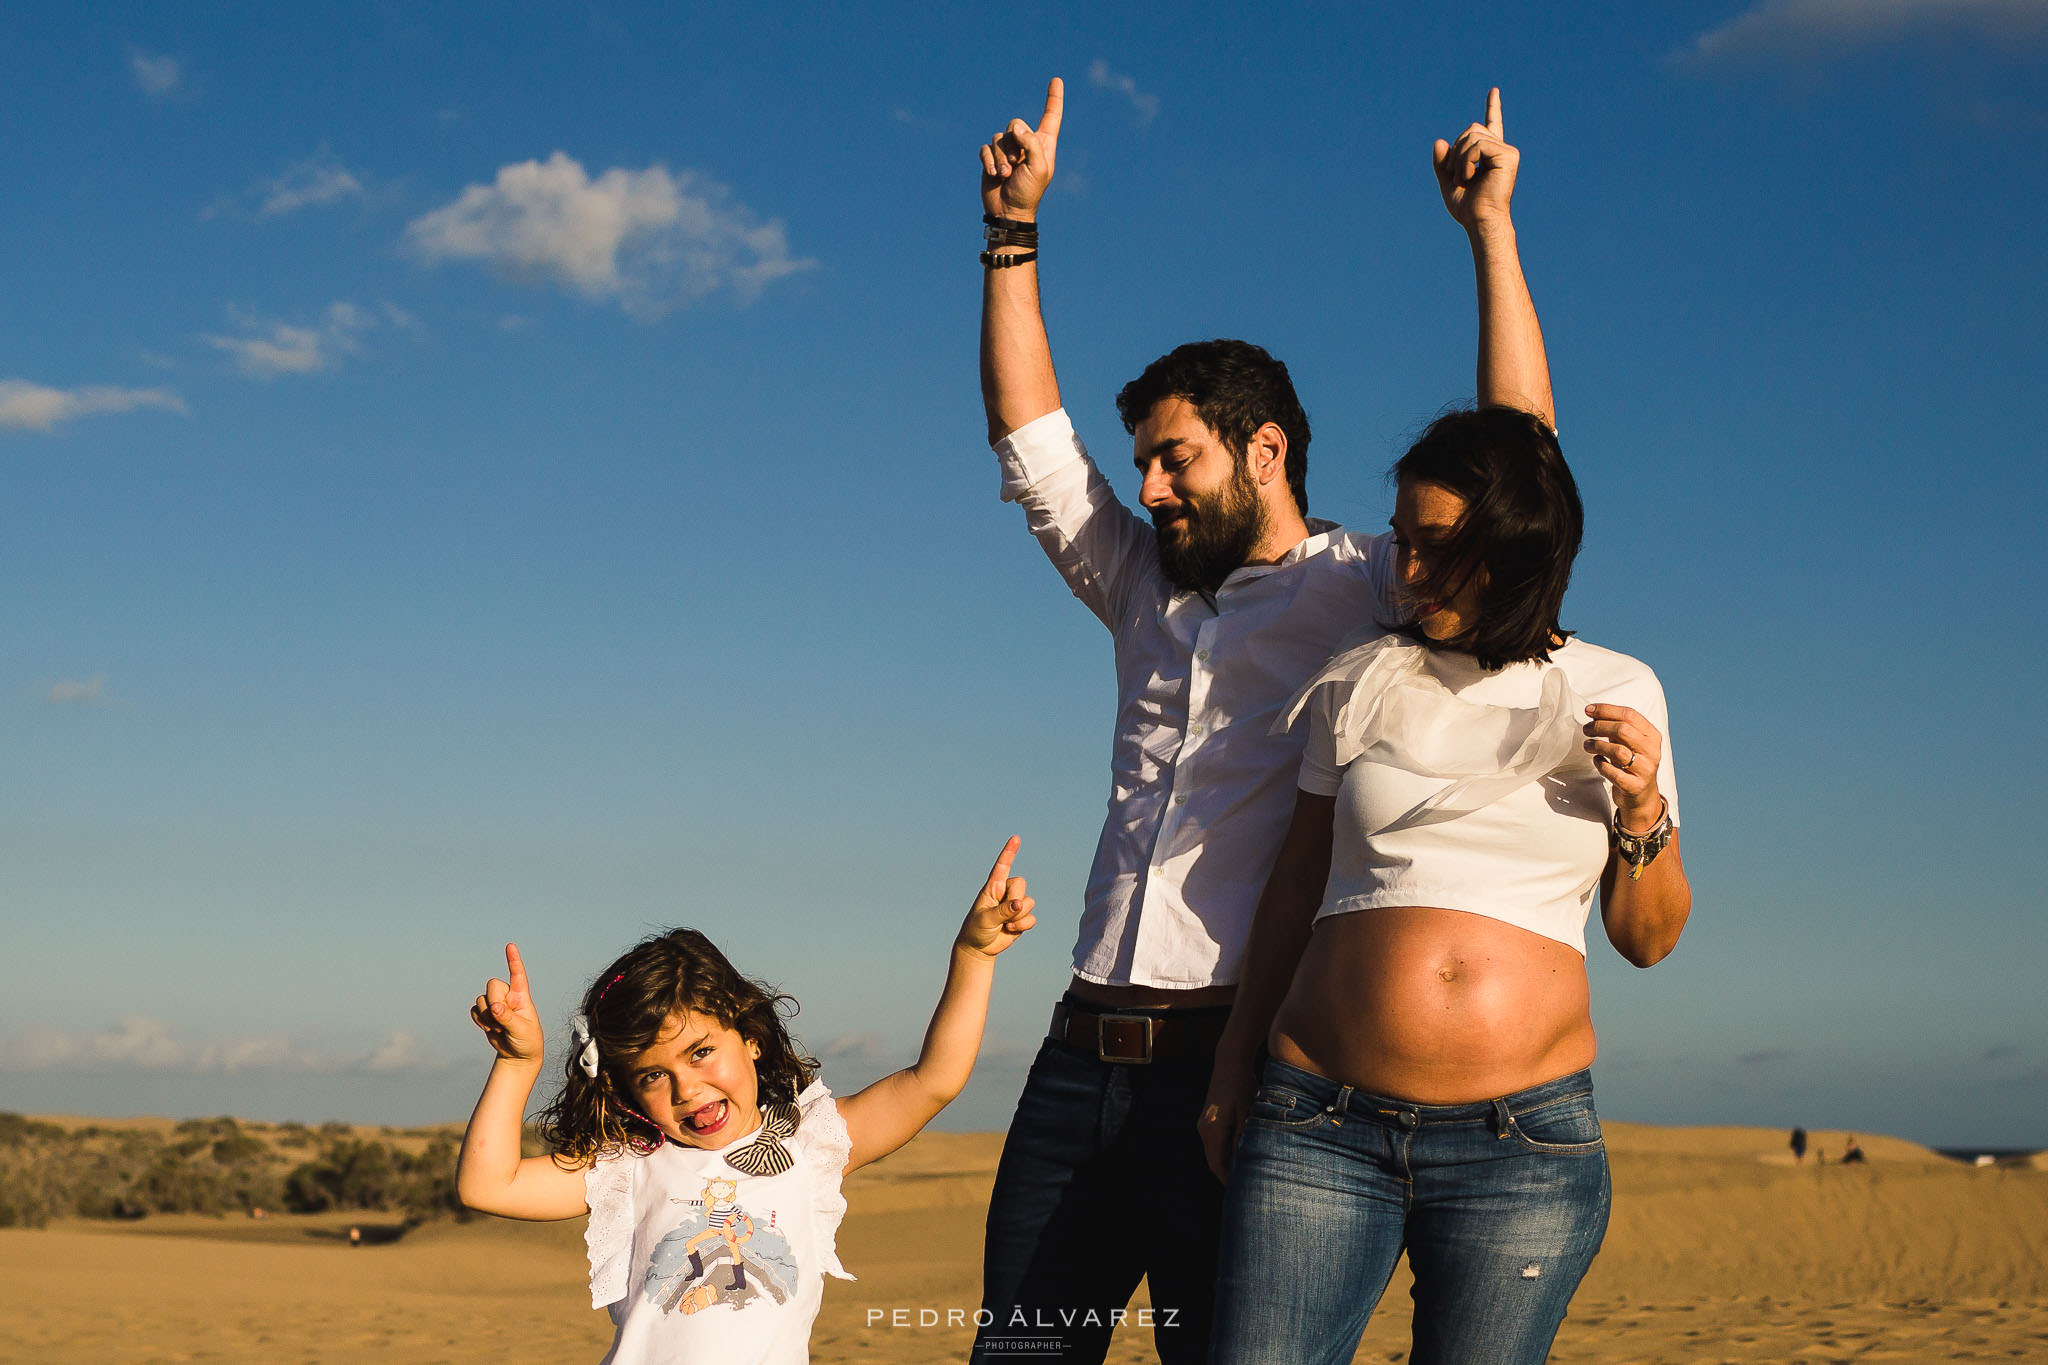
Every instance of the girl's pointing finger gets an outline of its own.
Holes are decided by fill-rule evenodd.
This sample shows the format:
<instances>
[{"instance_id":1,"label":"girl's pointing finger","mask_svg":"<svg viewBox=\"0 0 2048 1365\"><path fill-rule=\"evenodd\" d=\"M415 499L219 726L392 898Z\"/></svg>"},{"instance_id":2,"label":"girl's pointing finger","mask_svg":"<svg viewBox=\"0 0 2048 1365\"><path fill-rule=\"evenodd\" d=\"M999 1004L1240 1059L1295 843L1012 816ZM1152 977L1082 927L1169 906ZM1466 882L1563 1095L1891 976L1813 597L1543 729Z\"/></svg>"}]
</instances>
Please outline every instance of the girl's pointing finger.
<instances>
[{"instance_id":1,"label":"girl's pointing finger","mask_svg":"<svg viewBox=\"0 0 2048 1365\"><path fill-rule=\"evenodd\" d=\"M1013 835L1006 842L993 865L988 882L991 894L1000 896L1002 889L1009 879L1010 869L1021 843L1020 838Z\"/></svg>"}]
</instances>

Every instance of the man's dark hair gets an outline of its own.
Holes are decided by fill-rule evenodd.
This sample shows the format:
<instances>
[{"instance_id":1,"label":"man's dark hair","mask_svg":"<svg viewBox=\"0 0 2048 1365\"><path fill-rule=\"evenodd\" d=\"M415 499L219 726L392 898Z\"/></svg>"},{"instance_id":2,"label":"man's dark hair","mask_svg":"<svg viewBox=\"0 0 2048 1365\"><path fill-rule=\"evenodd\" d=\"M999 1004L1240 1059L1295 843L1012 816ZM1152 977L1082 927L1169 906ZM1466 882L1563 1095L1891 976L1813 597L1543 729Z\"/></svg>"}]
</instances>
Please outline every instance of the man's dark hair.
<instances>
[{"instance_id":1,"label":"man's dark hair","mask_svg":"<svg viewBox=\"0 0 2048 1365\"><path fill-rule=\"evenodd\" d=\"M1559 613L1582 537L1583 511L1579 495L1554 433L1540 418L1512 407L1487 407L1472 411L1453 411L1437 418L1391 470L1396 483L1431 483L1461 497L1466 507L1451 533L1436 549L1434 573L1409 591L1424 599L1449 600L1474 572L1486 571L1475 620L1459 637L1436 644L1469 651L1486 670L1525 660L1548 660L1555 642L1571 634L1559 626Z\"/></svg>"},{"instance_id":2,"label":"man's dark hair","mask_svg":"<svg viewBox=\"0 0 2048 1365\"><path fill-rule=\"evenodd\" d=\"M1288 440L1284 471L1298 509L1306 515L1306 456L1311 436L1309 423L1284 364L1257 345L1238 340L1220 339L1183 344L1150 364L1139 377L1122 388L1115 402L1126 430L1131 434L1161 401L1176 397L1184 399L1230 451L1242 458L1255 432L1268 421L1278 425Z\"/></svg>"}]
</instances>

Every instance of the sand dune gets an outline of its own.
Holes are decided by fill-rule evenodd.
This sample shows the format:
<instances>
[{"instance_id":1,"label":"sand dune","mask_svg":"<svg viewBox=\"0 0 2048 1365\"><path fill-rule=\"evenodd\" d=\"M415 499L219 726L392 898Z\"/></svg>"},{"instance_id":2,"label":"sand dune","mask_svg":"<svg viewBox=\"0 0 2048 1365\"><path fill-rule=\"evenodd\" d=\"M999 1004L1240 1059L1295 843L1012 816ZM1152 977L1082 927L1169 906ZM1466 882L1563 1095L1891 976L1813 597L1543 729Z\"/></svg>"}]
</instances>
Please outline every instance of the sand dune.
<instances>
[{"instance_id":1,"label":"sand dune","mask_svg":"<svg viewBox=\"0 0 2048 1365\"><path fill-rule=\"evenodd\" d=\"M1775 1129L1660 1129L1609 1123L1617 1205L1605 1248L1574 1305L1553 1357L1557 1362L2048 1361L2048 1172L2026 1166L1969 1169L1909 1143L1862 1134L1867 1166L1795 1166ZM580 1223L523 1226L490 1220L429 1225L391 1243L349 1248L342 1216L248 1220L177 1216L121 1224L68 1221L40 1231L0 1229L0 1361L468 1361L513 1354L532 1360L597 1359L610 1336L604 1317L586 1307ZM948 1310L972 1311L977 1295L981 1224L1000 1136L932 1134L851 1180L841 1250L858 1283L830 1285L813 1344L817 1362L962 1360L971 1330L945 1324ZM1406 1273L1401 1273L1361 1345L1358 1361L1402 1361L1407 1348ZM1144 1336L1126 1333L1110 1357L1120 1363L1154 1358ZM1841 1133L1814 1133L1815 1146L1839 1153Z\"/></svg>"}]
</instances>

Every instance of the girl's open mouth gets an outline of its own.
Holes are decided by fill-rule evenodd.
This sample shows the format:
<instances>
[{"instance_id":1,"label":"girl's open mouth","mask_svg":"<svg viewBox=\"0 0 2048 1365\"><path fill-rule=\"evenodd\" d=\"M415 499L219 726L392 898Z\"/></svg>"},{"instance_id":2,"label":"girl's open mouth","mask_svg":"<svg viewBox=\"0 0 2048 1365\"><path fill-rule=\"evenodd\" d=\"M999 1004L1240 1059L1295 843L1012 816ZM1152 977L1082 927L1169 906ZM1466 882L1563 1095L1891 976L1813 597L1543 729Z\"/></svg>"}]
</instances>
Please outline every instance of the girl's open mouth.
<instances>
[{"instance_id":1,"label":"girl's open mouth","mask_svg":"<svg viewBox=\"0 0 2048 1365\"><path fill-rule=\"evenodd\" d=\"M720 1100L691 1112L683 1117L683 1126L692 1133L698 1135L711 1135L721 1130L726 1124L729 1114L729 1101Z\"/></svg>"},{"instance_id":2,"label":"girl's open mouth","mask_svg":"<svg viewBox=\"0 0 2048 1365\"><path fill-rule=\"evenodd\" d=\"M1435 614L1441 609L1439 604L1431 602L1417 604L1416 613L1418 620Z\"/></svg>"}]
</instances>

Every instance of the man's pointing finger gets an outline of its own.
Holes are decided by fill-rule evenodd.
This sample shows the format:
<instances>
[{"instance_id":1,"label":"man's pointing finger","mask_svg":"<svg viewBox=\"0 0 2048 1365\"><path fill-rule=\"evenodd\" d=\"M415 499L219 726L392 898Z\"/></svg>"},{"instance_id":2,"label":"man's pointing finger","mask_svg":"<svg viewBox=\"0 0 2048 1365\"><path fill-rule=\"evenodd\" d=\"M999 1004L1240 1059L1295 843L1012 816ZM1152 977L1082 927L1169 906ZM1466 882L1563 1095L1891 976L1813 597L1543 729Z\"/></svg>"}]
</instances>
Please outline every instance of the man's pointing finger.
<instances>
[{"instance_id":1,"label":"man's pointing finger","mask_svg":"<svg viewBox=\"0 0 2048 1365\"><path fill-rule=\"evenodd\" d=\"M1038 131L1042 136L1056 137L1063 117L1064 91L1063 81L1055 76L1049 82L1045 104Z\"/></svg>"}]
</instances>

